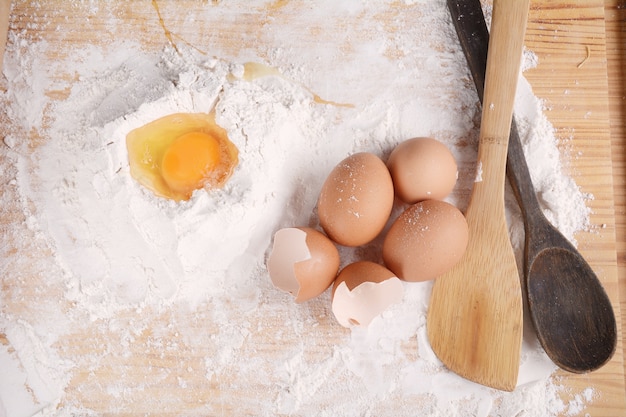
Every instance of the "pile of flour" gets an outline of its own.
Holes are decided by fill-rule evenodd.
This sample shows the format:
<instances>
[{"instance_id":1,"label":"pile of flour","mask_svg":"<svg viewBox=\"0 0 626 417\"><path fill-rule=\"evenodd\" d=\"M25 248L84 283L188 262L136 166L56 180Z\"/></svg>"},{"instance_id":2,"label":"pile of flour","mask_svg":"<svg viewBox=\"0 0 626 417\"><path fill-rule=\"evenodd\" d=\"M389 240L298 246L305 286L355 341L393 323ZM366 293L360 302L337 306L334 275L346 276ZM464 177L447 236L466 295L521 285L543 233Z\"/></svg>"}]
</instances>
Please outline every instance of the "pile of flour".
<instances>
[{"instance_id":1,"label":"pile of flour","mask_svg":"<svg viewBox=\"0 0 626 417\"><path fill-rule=\"evenodd\" d=\"M182 335L189 350L209 347L215 352L195 372L211 383L233 373L244 387L260 379L268 384L255 406L259 415L389 415L389 403L410 407L416 415L550 415L577 410L593 399L593 391L581 393L575 405L561 402L559 384L549 377L555 369L540 347L529 325L525 330L519 388L508 394L473 384L446 370L431 350L426 337L425 320L431 283L407 284L405 300L374 320L369 328L346 331L332 321L328 294L300 306L272 287L263 263L274 232L281 227L296 225L318 226L314 208L321 185L334 165L352 152L370 151L384 158L399 141L418 136L433 136L450 147L459 164L459 183L448 200L464 210L476 173L475 161L480 109L462 53L451 30L443 2L422 6L435 24L418 38L397 38L395 47L406 52L406 59L390 60L363 47L380 87L358 83L361 66L338 69L346 88L314 90L299 73L320 70L303 57L294 55L282 74L244 78L244 63L213 58L180 45L157 54L144 52L139 45L124 42L114 52L85 47L63 62L44 66L45 41L26 50L20 48L20 35L13 33L6 60L8 114L17 127L5 134L2 173L12 184L24 221L11 229L14 235L25 229L50 256L32 261L45 287L55 289L37 298L46 317L21 314L20 301L3 294L0 326L9 343L0 345L0 367L9 371L19 385L0 384L0 401L8 415L55 414L57 405L67 412L89 412L64 391L81 367L98 368L99 354L73 357L63 338L92 323L100 324L124 343L106 345L110 354L132 355L129 347L151 328L150 320L170 313L176 336ZM154 196L130 178L125 143L126 133L168 113L212 111L240 152L240 164L223 190L198 190L188 202L175 203ZM589 227L588 195L582 194L572 179L564 174L553 130L527 82L521 77L515 111L534 183L548 217L573 241L575 233ZM54 100L44 93L58 87L50 74L62 66L76 68L79 77L64 100ZM523 242L523 226L511 192L506 193L511 237L520 261ZM341 249L344 262L366 258L378 262L379 241L358 250ZM147 386L122 385L105 387L122 405ZM269 339L278 341L271 356L257 355L252 347ZM206 335L185 324L186 314L206 320ZM46 140L35 146L27 139L33 130ZM220 400L237 409L238 399L225 394ZM200 403L199 412L215 411L215 402ZM16 261L3 260L5 271L20 267ZM120 317L143 317L120 327ZM184 373L176 374L181 390L187 385ZM537 60L526 51L526 68ZM27 243L15 243L17 251L29 249ZM411 53L419 53L420 59L410 60Z\"/></svg>"}]
</instances>

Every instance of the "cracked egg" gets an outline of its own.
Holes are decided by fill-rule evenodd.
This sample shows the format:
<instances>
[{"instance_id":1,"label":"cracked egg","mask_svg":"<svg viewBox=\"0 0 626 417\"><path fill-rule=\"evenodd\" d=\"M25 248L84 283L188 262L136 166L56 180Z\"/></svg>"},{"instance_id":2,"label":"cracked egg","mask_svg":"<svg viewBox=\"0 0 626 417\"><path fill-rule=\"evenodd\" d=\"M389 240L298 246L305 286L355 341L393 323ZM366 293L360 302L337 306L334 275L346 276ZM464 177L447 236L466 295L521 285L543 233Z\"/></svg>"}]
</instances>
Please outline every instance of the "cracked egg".
<instances>
[{"instance_id":1,"label":"cracked egg","mask_svg":"<svg viewBox=\"0 0 626 417\"><path fill-rule=\"evenodd\" d=\"M225 130L216 124L214 113L176 113L155 120L128 133L126 140L131 177L158 196L178 201L189 199L195 190L203 188L208 189L221 187L231 175L238 162L238 149L229 139Z\"/></svg>"}]
</instances>

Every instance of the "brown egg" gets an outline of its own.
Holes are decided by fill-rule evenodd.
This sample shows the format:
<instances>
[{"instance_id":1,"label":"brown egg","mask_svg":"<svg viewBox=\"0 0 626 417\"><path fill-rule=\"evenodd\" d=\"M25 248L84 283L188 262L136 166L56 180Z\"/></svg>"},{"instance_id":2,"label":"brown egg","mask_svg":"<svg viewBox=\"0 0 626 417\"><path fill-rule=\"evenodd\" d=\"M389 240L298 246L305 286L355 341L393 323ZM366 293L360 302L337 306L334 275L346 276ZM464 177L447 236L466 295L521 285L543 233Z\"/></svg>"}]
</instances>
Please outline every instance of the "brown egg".
<instances>
[{"instance_id":1,"label":"brown egg","mask_svg":"<svg viewBox=\"0 0 626 417\"><path fill-rule=\"evenodd\" d=\"M385 265L401 279L414 282L434 279L447 271L459 261L466 249L468 241L468 226L465 218L461 212L451 204L437 200L426 200L408 207L397 219L390 228L383 243L383 257Z\"/></svg>"},{"instance_id":2,"label":"brown egg","mask_svg":"<svg viewBox=\"0 0 626 417\"><path fill-rule=\"evenodd\" d=\"M396 196L402 201L411 204L428 199L443 199L453 190L458 176L457 165L454 157L448 148L440 142L431 138L421 137L407 140L396 146L388 158L387 165L391 174L394 184Z\"/></svg>"},{"instance_id":3,"label":"brown egg","mask_svg":"<svg viewBox=\"0 0 626 417\"><path fill-rule=\"evenodd\" d=\"M393 204L394 197L392 180L387 168L380 158L373 154L364 152L354 154L341 161L331 172L322 187L318 202L318 213L321 226L329 237L336 242L345 246L358 246L370 242L382 231L389 217Z\"/></svg>"},{"instance_id":4,"label":"brown egg","mask_svg":"<svg viewBox=\"0 0 626 417\"><path fill-rule=\"evenodd\" d=\"M373 319L393 304L401 301L404 293L404 287L401 282L393 273L383 266L369 261L360 261L351 264L342 269L334 283L332 293L332 311L340 325L348 328L352 325L363 326L368 326Z\"/></svg>"},{"instance_id":5,"label":"brown egg","mask_svg":"<svg viewBox=\"0 0 626 417\"><path fill-rule=\"evenodd\" d=\"M274 286L293 295L298 303L314 298L324 292L332 283L336 277L339 269L340 263L339 253L334 243L322 233L314 229L306 227L299 228L285 228L275 232L273 246L267 262L268 271Z\"/></svg>"}]
</instances>

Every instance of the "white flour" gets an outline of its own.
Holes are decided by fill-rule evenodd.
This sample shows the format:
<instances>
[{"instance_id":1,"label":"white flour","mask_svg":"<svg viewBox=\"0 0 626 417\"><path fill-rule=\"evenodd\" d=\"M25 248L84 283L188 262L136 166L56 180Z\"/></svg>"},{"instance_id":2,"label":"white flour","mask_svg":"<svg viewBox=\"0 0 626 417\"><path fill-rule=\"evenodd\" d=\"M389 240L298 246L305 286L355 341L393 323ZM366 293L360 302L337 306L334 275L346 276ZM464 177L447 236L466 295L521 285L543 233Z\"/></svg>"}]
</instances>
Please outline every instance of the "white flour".
<instances>
[{"instance_id":1,"label":"white flour","mask_svg":"<svg viewBox=\"0 0 626 417\"><path fill-rule=\"evenodd\" d=\"M430 350L424 328L431 283L407 284L405 300L372 322L368 329L345 330L333 322L328 294L300 306L272 287L263 265L273 232L282 226L317 225L315 205L320 186L335 163L354 151L371 151L385 157L396 143L414 136L433 136L449 146L459 162L459 183L449 201L464 209L476 172L475 162L479 115L477 98L443 2L411 2L424 9L427 31L417 28L395 37L376 37L370 42L355 36L358 47L347 63L322 76L328 68L311 57L327 53L321 48L305 56L290 54L290 48L267 48L273 65L281 66L284 75L242 80L244 61L211 58L183 46L152 55L133 43L123 43L114 52L94 47L77 50L72 57L53 64L44 61L46 41L24 48L22 34L12 34L4 69L8 82L3 98L14 127L6 133L2 153L2 179L12 192L2 196L5 207L18 204L23 221L5 226L7 239L17 252L2 249L3 285L13 289L1 293L0 327L8 342L0 342L0 415L15 416L89 414L91 408L80 401L91 394L89 383L67 392L73 379L110 370L120 373L118 383L97 388L122 409L153 401L155 411L189 414L215 414L224 407L240 415L394 415L403 408L415 415L450 416L542 416L579 412L594 398L592 390L579 394L571 405L559 399L560 386L549 376L554 369L530 329L526 328L519 386L513 393L504 393L473 384L447 371ZM240 150L240 165L224 189L196 192L190 201L178 204L154 197L130 178L124 138L130 130L174 112L207 112L215 106L217 120ZM543 114L541 104L522 77L515 109L535 186L549 218L573 241L574 233L589 227L588 198L563 171L552 127ZM106 365L110 357L132 358L150 354L163 358L178 354L196 361L146 368L146 381ZM75 68L79 76L65 100L54 100L46 92L63 88L51 75L63 68ZM219 388L218 397L199 399L196 409L182 409L184 392L195 383ZM506 194L512 240L520 257L524 232L514 197ZM380 262L380 241L356 250L342 249L343 262L365 258ZM96 334L92 350L76 352L70 339L88 329ZM151 386L175 380L171 398L145 397ZM32 287L22 269L35 276L36 297L25 306L20 288ZM317 103L311 92L337 103L350 103L353 107ZM27 141L34 130L47 140L36 147ZM536 64L536 57L527 50L525 68ZM30 252L49 255L30 260L20 254ZM390 5L370 5L372 15ZM397 51L393 60L379 51ZM363 75L361 61L369 64Z\"/></svg>"}]
</instances>

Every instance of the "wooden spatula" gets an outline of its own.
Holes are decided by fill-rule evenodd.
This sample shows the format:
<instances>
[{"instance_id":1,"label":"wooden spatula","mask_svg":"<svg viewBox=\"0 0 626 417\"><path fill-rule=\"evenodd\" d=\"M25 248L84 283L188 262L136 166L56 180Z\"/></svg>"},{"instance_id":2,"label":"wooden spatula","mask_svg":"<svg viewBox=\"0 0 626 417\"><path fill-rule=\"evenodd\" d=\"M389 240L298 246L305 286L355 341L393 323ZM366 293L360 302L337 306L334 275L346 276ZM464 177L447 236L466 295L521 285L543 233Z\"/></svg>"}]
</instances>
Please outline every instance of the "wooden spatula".
<instances>
[{"instance_id":1,"label":"wooden spatula","mask_svg":"<svg viewBox=\"0 0 626 417\"><path fill-rule=\"evenodd\" d=\"M523 321L522 293L519 275L506 224L504 201L505 173L508 143L516 88L519 75L525 29L528 15L529 0L495 0L493 10L477 162L477 175L466 214L469 227L469 243L465 255L453 269L437 279L433 287L428 313L427 326L428 336L434 352L449 369L465 378L496 389L511 391L515 388L519 369Z\"/></svg>"}]
</instances>

